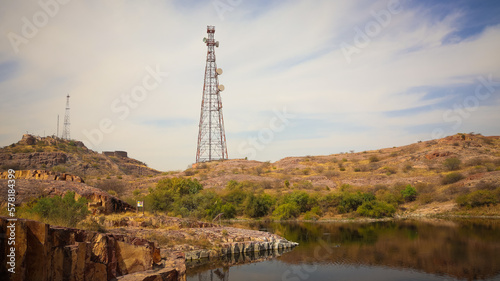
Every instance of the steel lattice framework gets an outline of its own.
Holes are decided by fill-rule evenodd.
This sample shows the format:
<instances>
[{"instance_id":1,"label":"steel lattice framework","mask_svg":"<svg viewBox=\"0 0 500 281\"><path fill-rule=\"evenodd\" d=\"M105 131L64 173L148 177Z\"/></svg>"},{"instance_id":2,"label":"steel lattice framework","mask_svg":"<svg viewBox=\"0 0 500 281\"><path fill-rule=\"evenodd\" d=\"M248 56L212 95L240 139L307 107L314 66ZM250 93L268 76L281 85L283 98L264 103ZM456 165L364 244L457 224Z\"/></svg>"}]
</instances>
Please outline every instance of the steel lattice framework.
<instances>
[{"instance_id":1,"label":"steel lattice framework","mask_svg":"<svg viewBox=\"0 0 500 281\"><path fill-rule=\"evenodd\" d=\"M204 38L207 48L207 54L204 83L199 126L199 132L196 159L196 163L224 159L228 159L222 109L222 103L220 93L224 88L221 84L219 87L218 75L222 74L222 70L217 68L215 52L215 47L218 47L219 42L214 40L215 26L207 26L208 38Z\"/></svg>"},{"instance_id":2,"label":"steel lattice framework","mask_svg":"<svg viewBox=\"0 0 500 281\"><path fill-rule=\"evenodd\" d=\"M70 97L68 93L67 98L66 107L65 111L64 124L62 136L63 139L70 140L70 114L69 99Z\"/></svg>"}]
</instances>

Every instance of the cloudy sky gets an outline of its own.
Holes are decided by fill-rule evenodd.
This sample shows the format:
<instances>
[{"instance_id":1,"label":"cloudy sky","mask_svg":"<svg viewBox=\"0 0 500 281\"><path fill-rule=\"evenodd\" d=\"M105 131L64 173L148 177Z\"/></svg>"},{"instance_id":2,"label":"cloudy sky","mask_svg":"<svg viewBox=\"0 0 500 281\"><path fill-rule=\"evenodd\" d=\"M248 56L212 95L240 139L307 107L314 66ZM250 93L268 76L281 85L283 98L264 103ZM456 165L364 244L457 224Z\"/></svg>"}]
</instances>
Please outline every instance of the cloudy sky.
<instances>
[{"instance_id":1,"label":"cloudy sky","mask_svg":"<svg viewBox=\"0 0 500 281\"><path fill-rule=\"evenodd\" d=\"M216 49L217 63L224 71L219 80L226 88L222 97L229 158L244 158L275 161L287 156L324 155L352 150L359 151L403 145L462 132L473 132L500 136L500 1L408 1L312 1L188 0L154 1L49 0L29 1L0 0L0 96L0 147L18 141L25 132L42 136L55 134L58 114L62 125L67 93L71 96L71 136L97 151L121 150L159 170L184 169L195 161L206 49L202 41L208 25L216 25L215 37L221 45Z\"/></svg>"}]
</instances>

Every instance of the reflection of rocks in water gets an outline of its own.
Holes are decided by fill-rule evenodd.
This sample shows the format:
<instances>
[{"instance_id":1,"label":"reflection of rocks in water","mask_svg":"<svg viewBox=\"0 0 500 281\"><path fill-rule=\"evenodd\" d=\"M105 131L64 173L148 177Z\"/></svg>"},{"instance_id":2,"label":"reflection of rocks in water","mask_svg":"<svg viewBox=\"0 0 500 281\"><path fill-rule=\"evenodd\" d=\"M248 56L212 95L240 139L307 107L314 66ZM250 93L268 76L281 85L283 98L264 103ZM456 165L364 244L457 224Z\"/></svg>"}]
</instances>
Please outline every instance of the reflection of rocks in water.
<instances>
[{"instance_id":1,"label":"reflection of rocks in water","mask_svg":"<svg viewBox=\"0 0 500 281\"><path fill-rule=\"evenodd\" d=\"M222 256L223 257L209 259L209 258L194 260L190 261L186 261L186 267L189 276L198 276L199 280L228 280L229 270L230 265L231 266L266 261L280 256L284 253L291 251L292 248L285 249L285 248L274 249L254 252L238 253L238 252Z\"/></svg>"},{"instance_id":2,"label":"reflection of rocks in water","mask_svg":"<svg viewBox=\"0 0 500 281\"><path fill-rule=\"evenodd\" d=\"M301 243L301 247L282 257L280 261L289 264L300 265L312 261L319 265L326 266L330 264L357 266L378 266L409 270L468 280L488 279L498 275L500 271L500 220L476 220L457 219L452 221L432 220L409 220L389 222L362 223L356 224L287 224L277 225L271 224L292 239ZM304 233L308 234L308 240L295 237L304 237Z\"/></svg>"}]
</instances>

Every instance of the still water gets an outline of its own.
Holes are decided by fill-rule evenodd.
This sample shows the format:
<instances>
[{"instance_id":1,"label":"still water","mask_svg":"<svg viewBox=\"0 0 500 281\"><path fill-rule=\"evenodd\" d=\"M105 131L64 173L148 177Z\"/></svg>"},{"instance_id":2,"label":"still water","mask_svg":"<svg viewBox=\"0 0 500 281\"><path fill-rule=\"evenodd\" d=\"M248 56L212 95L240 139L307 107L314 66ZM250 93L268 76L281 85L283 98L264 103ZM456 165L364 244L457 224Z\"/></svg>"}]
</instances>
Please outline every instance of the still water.
<instances>
[{"instance_id":1,"label":"still water","mask_svg":"<svg viewBox=\"0 0 500 281\"><path fill-rule=\"evenodd\" d=\"M280 235L291 241L300 242L299 246L288 252L261 253L260 255L228 257L216 260L206 261L202 265L196 264L188 265L187 281L202 280L222 280L235 281L254 280L263 281L280 280L289 281L312 280L480 280L500 280L500 220L475 220L408 220L367 223L252 223L245 226L247 228L266 230Z\"/></svg>"}]
</instances>

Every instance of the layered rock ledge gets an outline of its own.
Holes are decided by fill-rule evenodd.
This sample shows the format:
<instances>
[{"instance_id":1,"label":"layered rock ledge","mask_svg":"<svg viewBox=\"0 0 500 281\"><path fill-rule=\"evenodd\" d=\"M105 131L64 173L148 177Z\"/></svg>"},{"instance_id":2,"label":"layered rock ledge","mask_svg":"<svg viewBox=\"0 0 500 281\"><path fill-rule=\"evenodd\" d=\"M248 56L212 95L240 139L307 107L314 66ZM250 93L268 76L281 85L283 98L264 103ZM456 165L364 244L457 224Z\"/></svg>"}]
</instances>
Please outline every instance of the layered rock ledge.
<instances>
[{"instance_id":1,"label":"layered rock ledge","mask_svg":"<svg viewBox=\"0 0 500 281\"><path fill-rule=\"evenodd\" d=\"M155 269L162 272L157 275L163 279L145 279L149 280L179 280L185 273L184 254L162 253L156 244L145 239L118 234L100 233L70 228L58 227L35 221L22 219L15 221L15 252L15 274L7 271L7 256L10 252L10 247L7 242L11 230L6 227L13 222L8 221L6 217L0 217L0 229L3 234L0 238L0 261L3 265L0 269L0 276L8 278L2 280L97 280L114 280L121 276Z\"/></svg>"},{"instance_id":2,"label":"layered rock ledge","mask_svg":"<svg viewBox=\"0 0 500 281\"><path fill-rule=\"evenodd\" d=\"M187 261L192 265L202 262L204 258L217 258L238 263L250 262L274 257L298 245L277 235L265 232L228 227L181 228L177 229L127 227L111 229L109 233L101 233L71 228L53 226L33 220L17 219L15 223L15 274L10 273L5 266L0 267L0 276L7 276L6 280L119 280L123 281L134 280L151 280L164 281L185 280L186 265ZM3 235L0 236L0 262L6 265L10 247L7 242L10 232L8 217L0 217L0 230ZM161 245L161 240L169 241L170 245Z\"/></svg>"},{"instance_id":3,"label":"layered rock ledge","mask_svg":"<svg viewBox=\"0 0 500 281\"><path fill-rule=\"evenodd\" d=\"M163 246L170 251L181 251L185 253L185 259L189 261L206 258L220 257L232 254L247 254L266 251L270 252L277 251L281 252L285 250L294 248L299 243L291 242L278 235L261 231L222 226L192 227L176 229L152 228L145 228L133 227L110 229L111 232L119 234L126 234L131 236L165 240L167 244ZM161 244L162 241L157 241Z\"/></svg>"}]
</instances>

